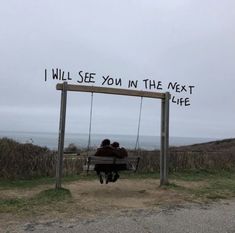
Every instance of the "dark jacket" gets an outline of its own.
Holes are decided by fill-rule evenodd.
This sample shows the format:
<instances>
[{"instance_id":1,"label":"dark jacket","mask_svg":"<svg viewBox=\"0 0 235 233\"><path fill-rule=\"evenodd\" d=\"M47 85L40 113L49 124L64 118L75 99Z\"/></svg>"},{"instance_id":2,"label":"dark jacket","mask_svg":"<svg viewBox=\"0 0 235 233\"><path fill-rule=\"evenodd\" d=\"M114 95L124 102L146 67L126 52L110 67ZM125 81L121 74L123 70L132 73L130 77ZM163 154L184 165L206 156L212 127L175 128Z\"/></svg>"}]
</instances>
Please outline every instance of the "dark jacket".
<instances>
[{"instance_id":1,"label":"dark jacket","mask_svg":"<svg viewBox=\"0 0 235 233\"><path fill-rule=\"evenodd\" d=\"M113 148L109 146L105 146L105 147L98 148L95 154L94 155L94 156L109 157L115 157L116 155Z\"/></svg>"}]
</instances>

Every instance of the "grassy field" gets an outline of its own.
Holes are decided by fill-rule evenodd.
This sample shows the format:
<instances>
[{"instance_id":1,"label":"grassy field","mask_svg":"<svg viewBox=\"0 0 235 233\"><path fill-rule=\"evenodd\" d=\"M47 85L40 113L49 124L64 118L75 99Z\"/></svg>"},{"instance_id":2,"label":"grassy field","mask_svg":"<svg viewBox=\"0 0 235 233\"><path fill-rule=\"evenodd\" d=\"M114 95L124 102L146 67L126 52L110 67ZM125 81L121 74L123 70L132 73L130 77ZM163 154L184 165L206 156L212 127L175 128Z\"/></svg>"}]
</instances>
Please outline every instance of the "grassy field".
<instances>
[{"instance_id":1,"label":"grassy field","mask_svg":"<svg viewBox=\"0 0 235 233\"><path fill-rule=\"evenodd\" d=\"M219 171L210 171L212 172L204 171L187 171L189 172L182 173L178 173L172 174L171 178L175 180L175 181L180 180L186 181L191 182L189 181L198 182L205 182L205 185L201 186L197 188L188 187L184 187L176 184L173 182L170 186L169 188L178 190L178 191L186 194L188 193L192 195L192 200L196 199L200 199L203 201L205 201L226 198L230 198L235 196L235 172Z\"/></svg>"},{"instance_id":2,"label":"grassy field","mask_svg":"<svg viewBox=\"0 0 235 233\"><path fill-rule=\"evenodd\" d=\"M84 175L67 177L63 179L63 185L65 188L57 190L54 189L54 179L50 178L43 178L30 180L12 181L0 181L0 214L8 213L21 216L32 215L41 215L45 213L49 214L53 212L71 214L73 215L77 210L92 212L94 207L94 212L109 205L102 198L106 193L110 194L106 197L106 201L110 199L110 203L117 200L122 203L127 200L142 204L131 206L126 205L126 208L140 208L144 207L149 208L155 207L173 201L172 204L176 203L189 202L206 203L221 199L231 198L235 196L235 172L219 171L186 171L184 172L170 174L170 185L159 187L159 173L141 173L131 174L123 173L121 180L114 184L102 185L99 184L95 175ZM101 203L104 201L103 206L94 206L95 202ZM164 194L164 199L162 199L162 194Z\"/></svg>"}]
</instances>

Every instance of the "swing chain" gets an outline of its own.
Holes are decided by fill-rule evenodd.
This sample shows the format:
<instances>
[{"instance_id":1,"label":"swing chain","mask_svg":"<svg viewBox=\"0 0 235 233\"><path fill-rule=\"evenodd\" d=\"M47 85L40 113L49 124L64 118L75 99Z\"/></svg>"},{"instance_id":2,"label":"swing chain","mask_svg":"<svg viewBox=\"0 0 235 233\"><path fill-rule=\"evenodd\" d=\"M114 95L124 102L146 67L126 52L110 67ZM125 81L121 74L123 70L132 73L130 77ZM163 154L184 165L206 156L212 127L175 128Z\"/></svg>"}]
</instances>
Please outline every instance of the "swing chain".
<instances>
[{"instance_id":1,"label":"swing chain","mask_svg":"<svg viewBox=\"0 0 235 233\"><path fill-rule=\"evenodd\" d=\"M137 134L136 142L135 147L135 151L137 151L137 147L139 151L140 147L139 142L140 126L141 120L142 110L143 96L141 96L140 106L139 113L138 125Z\"/></svg>"},{"instance_id":2,"label":"swing chain","mask_svg":"<svg viewBox=\"0 0 235 233\"><path fill-rule=\"evenodd\" d=\"M91 141L91 132L92 120L93 106L93 91L91 94L91 100L90 109L90 113L89 128L88 142L87 149L87 156L89 155L88 152L89 153Z\"/></svg>"},{"instance_id":3,"label":"swing chain","mask_svg":"<svg viewBox=\"0 0 235 233\"><path fill-rule=\"evenodd\" d=\"M91 96L90 111L89 128L88 142L87 149L87 157L88 157L90 149L91 139L91 133L92 123L93 107L93 97L94 95L92 91ZM135 147L135 151L136 151L140 149L139 141L140 131L140 127L142 112L143 96L141 96L140 106L139 113L138 126L137 131L137 135Z\"/></svg>"}]
</instances>

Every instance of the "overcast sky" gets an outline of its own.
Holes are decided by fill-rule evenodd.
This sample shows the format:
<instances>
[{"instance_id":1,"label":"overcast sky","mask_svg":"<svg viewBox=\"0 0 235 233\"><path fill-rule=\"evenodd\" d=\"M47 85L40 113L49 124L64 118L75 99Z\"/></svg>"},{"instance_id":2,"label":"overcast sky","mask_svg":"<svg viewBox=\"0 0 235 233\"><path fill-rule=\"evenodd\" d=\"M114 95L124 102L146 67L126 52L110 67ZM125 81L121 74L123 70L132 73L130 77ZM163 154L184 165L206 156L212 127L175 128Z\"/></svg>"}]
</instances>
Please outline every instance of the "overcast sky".
<instances>
[{"instance_id":1,"label":"overcast sky","mask_svg":"<svg viewBox=\"0 0 235 233\"><path fill-rule=\"evenodd\" d=\"M235 110L234 106L235 88L235 0L174 0L170 1L162 0L158 1L152 0L120 0L116 1L104 0L97 1L93 0L82 1L78 0L63 1L55 0L40 0L36 1L26 0L1 1L0 17L0 130L54 132L58 131L59 120L60 92L55 89L57 81L50 79L51 68L60 68L69 73L73 80L69 83L77 84L79 71L95 73L95 83L86 85L93 85L102 86L103 76L122 79L122 88L127 88L128 80L138 80L138 90L146 90L143 80L148 79L162 82L162 90L149 90L152 91L168 91L177 98L190 98L190 106L179 106L171 102L170 111L170 135L175 136L222 138L234 137L235 127ZM137 128L140 99L133 97L117 96L94 94L94 103L92 129L92 133L136 134ZM90 104L90 93L68 93L67 121L66 132L88 132ZM144 99L140 134L147 135L160 135L160 101L156 99ZM189 85L195 86L192 94L184 91L180 93L167 89L168 82L176 82L188 88ZM44 70L48 69L48 79L45 83Z\"/></svg>"}]
</instances>

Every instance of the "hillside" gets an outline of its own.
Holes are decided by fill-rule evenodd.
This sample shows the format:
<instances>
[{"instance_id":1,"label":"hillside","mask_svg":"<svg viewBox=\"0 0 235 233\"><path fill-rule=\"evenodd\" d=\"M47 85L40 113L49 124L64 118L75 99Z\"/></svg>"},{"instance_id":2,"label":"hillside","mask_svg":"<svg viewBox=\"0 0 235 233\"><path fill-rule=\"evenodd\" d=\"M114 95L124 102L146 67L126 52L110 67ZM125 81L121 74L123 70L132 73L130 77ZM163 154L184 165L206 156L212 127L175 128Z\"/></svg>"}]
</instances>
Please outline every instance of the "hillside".
<instances>
[{"instance_id":1,"label":"hillside","mask_svg":"<svg viewBox=\"0 0 235 233\"><path fill-rule=\"evenodd\" d=\"M172 147L171 150L182 151L197 151L212 152L216 152L214 151L220 152L224 151L225 152L229 151L230 152L234 152L235 154L235 138L230 138L232 139L226 139L214 141L204 143L196 144L185 146L176 147Z\"/></svg>"}]
</instances>

